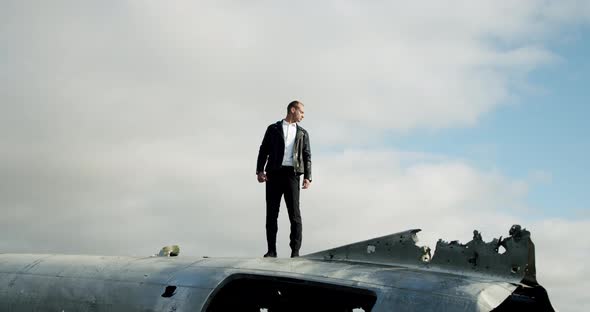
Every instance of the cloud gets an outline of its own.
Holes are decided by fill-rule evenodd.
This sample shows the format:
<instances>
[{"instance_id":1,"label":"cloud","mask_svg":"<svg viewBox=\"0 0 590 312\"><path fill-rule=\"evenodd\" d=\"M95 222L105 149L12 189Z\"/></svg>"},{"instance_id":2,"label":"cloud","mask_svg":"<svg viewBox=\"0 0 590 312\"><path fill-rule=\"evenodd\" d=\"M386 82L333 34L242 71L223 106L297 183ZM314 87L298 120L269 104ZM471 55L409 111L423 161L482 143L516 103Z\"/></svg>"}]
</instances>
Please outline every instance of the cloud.
<instances>
[{"instance_id":1,"label":"cloud","mask_svg":"<svg viewBox=\"0 0 590 312\"><path fill-rule=\"evenodd\" d=\"M566 239L571 228L583 237L588 221L528 219L527 215L536 211L525 198L537 180L547 180L551 173L535 172L519 181L495 171L483 171L451 157L387 149L384 135L392 131L411 135L413 130L474 126L481 117L518 96L518 84L530 71L560 58L545 46L570 28L590 20L589 5L583 1L563 1L556 5L542 1L513 2L395 3L388 1L365 3L348 1L283 3L218 1L177 1L173 6L156 1L83 3L76 1L59 1L49 4L6 1L0 16L0 182L0 230L2 251L148 255L169 243L180 243L184 254L222 256L259 256L265 251L263 187L254 182L256 152L266 125L282 117L287 103L296 97L305 103L314 156L314 187L303 194L304 247L308 252L411 228L424 228L423 243L433 247L437 238L468 240L474 227L482 231L485 239L505 234L511 224L519 223L532 230L538 253L540 278L559 309L575 310L568 302L587 302L575 285L585 285L582 277L568 286L566 281L588 274L581 261L569 264L566 272L559 268L565 253L589 242ZM280 227L284 243L287 218L282 214Z\"/></svg>"},{"instance_id":2,"label":"cloud","mask_svg":"<svg viewBox=\"0 0 590 312\"><path fill-rule=\"evenodd\" d=\"M233 256L256 257L264 252L264 187L256 182L250 163L255 155L244 158L214 159L212 152L201 157L186 157L198 154L183 143L172 145L168 142L146 146L114 151L91 151L77 163L64 162L58 170L39 166L32 178L27 179L20 174L14 174L16 183L2 188L4 216L0 223L4 237L13 237L0 243L0 248L6 252L49 252L144 255L155 253L159 247L173 243L180 244L185 255ZM304 225L303 254L412 228L422 228L419 245L434 247L438 239L468 241L474 228L480 230L486 241L505 235L512 224L520 224L529 229L536 244L539 281L547 288L555 306L566 311L575 308L568 302L583 302L584 295L577 290L579 277L588 275L582 260L587 256L585 236L588 220L570 221L561 219L533 221L536 209L526 204L527 191L532 186L525 180L515 180L493 171L481 171L459 160L387 150L348 150L341 153L316 156L313 188L302 192L302 210ZM283 208L279 221L279 255L288 255L288 222ZM564 254L570 254L567 269L563 269Z\"/></svg>"},{"instance_id":3,"label":"cloud","mask_svg":"<svg viewBox=\"0 0 590 312\"><path fill-rule=\"evenodd\" d=\"M352 133L374 133L384 129L409 130L420 127L437 128L473 125L480 117L513 96L511 80L556 58L543 44L556 26L585 19L583 13L538 1L511 4L458 2L453 7L446 4L408 4L335 2L270 5L259 2L245 6L233 2L181 1L169 6L150 1L85 5L67 2L30 6L14 4L4 11L5 29L2 34L7 84L3 93L14 117L32 122L31 130L47 127L54 131L83 126L104 134L104 127L112 128L112 137L122 131L129 134L134 128L139 132L154 135L150 130L191 131L196 120L208 129L224 115L226 121L248 120L257 123L272 120L292 98L299 98L313 107L314 126L331 128ZM317 139L326 142L339 141L342 136L323 132ZM342 127L342 123L355 125L355 132ZM35 125L36 117L49 124ZM77 118L61 118L66 113ZM160 121L161 127L148 127Z\"/></svg>"},{"instance_id":4,"label":"cloud","mask_svg":"<svg viewBox=\"0 0 590 312\"><path fill-rule=\"evenodd\" d=\"M555 308L561 311L582 311L590 308L590 303L585 298L583 290L590 285L586 277L590 275L590 270L584 261L590 257L590 241L587 231L590 221L587 216L578 220L549 219L536 222L530 227L534 232L534 239L536 250L538 279L541 284L550 286L548 291Z\"/></svg>"}]
</instances>

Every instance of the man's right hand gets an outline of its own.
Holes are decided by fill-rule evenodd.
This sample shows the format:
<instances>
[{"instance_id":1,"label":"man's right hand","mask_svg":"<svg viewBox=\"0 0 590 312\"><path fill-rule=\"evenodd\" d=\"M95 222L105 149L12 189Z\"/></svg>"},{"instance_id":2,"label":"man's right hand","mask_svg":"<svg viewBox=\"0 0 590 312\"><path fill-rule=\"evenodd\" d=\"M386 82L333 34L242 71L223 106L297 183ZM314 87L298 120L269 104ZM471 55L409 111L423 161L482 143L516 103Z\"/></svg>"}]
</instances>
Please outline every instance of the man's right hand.
<instances>
[{"instance_id":1,"label":"man's right hand","mask_svg":"<svg viewBox=\"0 0 590 312\"><path fill-rule=\"evenodd\" d=\"M262 183L266 181L267 179L267 177L265 173L263 172L259 172L257 175L257 179L259 183Z\"/></svg>"}]
</instances>

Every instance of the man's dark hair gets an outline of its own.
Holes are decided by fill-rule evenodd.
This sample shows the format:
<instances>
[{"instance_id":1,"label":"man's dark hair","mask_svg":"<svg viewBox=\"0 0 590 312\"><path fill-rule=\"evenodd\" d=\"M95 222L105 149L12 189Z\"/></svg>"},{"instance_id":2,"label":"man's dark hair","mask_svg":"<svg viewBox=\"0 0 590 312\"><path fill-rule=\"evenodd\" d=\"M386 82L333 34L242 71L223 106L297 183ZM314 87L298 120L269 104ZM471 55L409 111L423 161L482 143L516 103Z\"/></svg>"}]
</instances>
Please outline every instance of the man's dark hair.
<instances>
[{"instance_id":1,"label":"man's dark hair","mask_svg":"<svg viewBox=\"0 0 590 312\"><path fill-rule=\"evenodd\" d=\"M296 100L293 101L288 104L287 111L289 113L291 108L297 108L297 105L303 105L302 103Z\"/></svg>"}]
</instances>

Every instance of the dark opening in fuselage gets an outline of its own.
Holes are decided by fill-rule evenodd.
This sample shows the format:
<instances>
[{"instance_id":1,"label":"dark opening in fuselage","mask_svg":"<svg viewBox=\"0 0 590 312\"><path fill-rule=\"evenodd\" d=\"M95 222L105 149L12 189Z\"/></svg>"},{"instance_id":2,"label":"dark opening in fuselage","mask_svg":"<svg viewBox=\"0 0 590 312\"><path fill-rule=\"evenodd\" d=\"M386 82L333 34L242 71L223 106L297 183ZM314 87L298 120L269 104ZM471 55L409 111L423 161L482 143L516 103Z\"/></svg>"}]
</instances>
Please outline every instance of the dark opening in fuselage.
<instances>
[{"instance_id":1,"label":"dark opening in fuselage","mask_svg":"<svg viewBox=\"0 0 590 312\"><path fill-rule=\"evenodd\" d=\"M243 274L236 274L228 278L213 292L206 305L204 310L208 312L233 311L266 311L270 312L287 311L371 311L377 299L376 294L370 290L319 282L281 277Z\"/></svg>"}]
</instances>

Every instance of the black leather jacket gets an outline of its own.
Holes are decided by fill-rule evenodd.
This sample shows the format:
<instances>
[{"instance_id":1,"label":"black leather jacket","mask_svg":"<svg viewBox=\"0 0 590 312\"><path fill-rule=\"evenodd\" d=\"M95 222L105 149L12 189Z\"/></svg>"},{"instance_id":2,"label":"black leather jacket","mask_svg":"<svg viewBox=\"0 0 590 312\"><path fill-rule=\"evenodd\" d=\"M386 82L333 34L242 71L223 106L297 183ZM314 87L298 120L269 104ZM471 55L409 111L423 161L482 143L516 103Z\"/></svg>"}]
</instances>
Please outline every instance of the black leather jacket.
<instances>
[{"instance_id":1,"label":"black leather jacket","mask_svg":"<svg viewBox=\"0 0 590 312\"><path fill-rule=\"evenodd\" d=\"M267 129L260 147L257 162L256 172L271 171L281 168L285 147L284 134L281 120L276 123L269 125ZM295 172L299 174L303 174L305 179L312 180L311 169L311 153L310 149L309 136L306 130L298 125L293 149L293 163Z\"/></svg>"}]
</instances>

